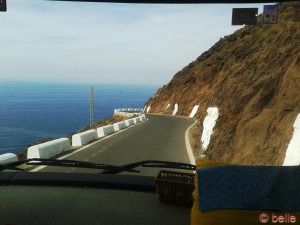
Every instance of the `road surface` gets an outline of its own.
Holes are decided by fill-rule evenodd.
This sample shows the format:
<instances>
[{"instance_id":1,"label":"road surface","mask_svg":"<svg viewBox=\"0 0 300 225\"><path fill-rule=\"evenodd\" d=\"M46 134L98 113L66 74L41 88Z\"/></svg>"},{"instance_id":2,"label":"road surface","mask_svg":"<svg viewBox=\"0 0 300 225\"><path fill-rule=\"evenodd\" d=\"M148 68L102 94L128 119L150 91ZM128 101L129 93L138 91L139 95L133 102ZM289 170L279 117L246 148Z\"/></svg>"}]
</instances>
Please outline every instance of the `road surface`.
<instances>
[{"instance_id":1,"label":"road surface","mask_svg":"<svg viewBox=\"0 0 300 225\"><path fill-rule=\"evenodd\" d=\"M189 119L175 116L153 115L145 115L149 120L140 124L128 128L105 139L99 140L88 147L75 153L63 158L66 159L108 164L117 165L127 164L138 161L149 160L163 160L190 163L185 142L185 131L195 122ZM71 173L75 172L82 173L98 173L99 170L77 168L59 167L46 167L38 171L41 172L62 172ZM137 168L141 171L140 175L151 176L156 176L158 171L162 169L144 168Z\"/></svg>"}]
</instances>

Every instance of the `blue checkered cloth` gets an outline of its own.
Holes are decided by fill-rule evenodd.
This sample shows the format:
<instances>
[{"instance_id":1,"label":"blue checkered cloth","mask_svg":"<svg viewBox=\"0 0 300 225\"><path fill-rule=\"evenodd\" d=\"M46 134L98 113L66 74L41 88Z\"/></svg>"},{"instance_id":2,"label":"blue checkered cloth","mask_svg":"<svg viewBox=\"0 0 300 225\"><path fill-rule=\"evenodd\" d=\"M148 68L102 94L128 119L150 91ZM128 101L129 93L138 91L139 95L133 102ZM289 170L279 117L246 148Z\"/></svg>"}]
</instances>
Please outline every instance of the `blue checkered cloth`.
<instances>
[{"instance_id":1,"label":"blue checkered cloth","mask_svg":"<svg viewBox=\"0 0 300 225\"><path fill-rule=\"evenodd\" d=\"M270 211L293 212L300 212L300 166L284 166L280 167L272 166L222 166L218 167L199 169L197 172L198 180L199 208L201 211L226 210L230 209L239 210L256 210L261 211L266 210Z\"/></svg>"}]
</instances>

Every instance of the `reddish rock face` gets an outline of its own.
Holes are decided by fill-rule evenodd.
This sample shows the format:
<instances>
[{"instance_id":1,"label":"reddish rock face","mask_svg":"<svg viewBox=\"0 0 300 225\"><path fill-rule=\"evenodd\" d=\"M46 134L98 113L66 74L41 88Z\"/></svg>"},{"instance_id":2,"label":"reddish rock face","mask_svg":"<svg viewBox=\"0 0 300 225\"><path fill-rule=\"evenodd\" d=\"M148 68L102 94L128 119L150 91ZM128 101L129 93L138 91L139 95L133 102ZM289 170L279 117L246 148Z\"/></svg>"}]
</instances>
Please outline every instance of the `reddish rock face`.
<instances>
[{"instance_id":1,"label":"reddish rock face","mask_svg":"<svg viewBox=\"0 0 300 225\"><path fill-rule=\"evenodd\" d=\"M287 147L292 136L294 122L300 111L300 23L292 22L292 7L289 3L281 6L280 21L279 25L269 26L256 25L244 27L233 34L223 38L197 59L175 75L169 84L160 89L145 105L151 105L151 112L171 114L175 104L178 103L179 107L177 115L188 116L195 105L200 105L198 112L195 117L198 121L198 136L194 137L196 142L199 142L203 129L202 125L208 107L219 107L219 117L206 152L207 157L212 160L251 165L282 165ZM167 104L171 104L168 109Z\"/></svg>"}]
</instances>

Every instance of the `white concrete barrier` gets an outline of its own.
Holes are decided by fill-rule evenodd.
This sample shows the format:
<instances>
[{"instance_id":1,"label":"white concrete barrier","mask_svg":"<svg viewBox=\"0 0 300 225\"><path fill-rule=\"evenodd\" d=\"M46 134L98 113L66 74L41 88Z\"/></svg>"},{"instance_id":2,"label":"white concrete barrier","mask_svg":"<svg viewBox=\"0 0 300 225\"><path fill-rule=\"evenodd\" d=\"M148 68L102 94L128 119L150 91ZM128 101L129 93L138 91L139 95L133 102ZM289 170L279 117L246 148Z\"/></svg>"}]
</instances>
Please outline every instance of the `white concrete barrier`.
<instances>
[{"instance_id":1,"label":"white concrete barrier","mask_svg":"<svg viewBox=\"0 0 300 225\"><path fill-rule=\"evenodd\" d=\"M0 156L0 164L4 164L18 161L18 159L17 155L16 155L12 153L6 153L1 155Z\"/></svg>"},{"instance_id":2,"label":"white concrete barrier","mask_svg":"<svg viewBox=\"0 0 300 225\"><path fill-rule=\"evenodd\" d=\"M114 115L117 115L127 117L131 117L132 115L132 113L122 112L115 112Z\"/></svg>"},{"instance_id":3,"label":"white concrete barrier","mask_svg":"<svg viewBox=\"0 0 300 225\"><path fill-rule=\"evenodd\" d=\"M133 119L129 119L124 121L127 127L134 125L134 120Z\"/></svg>"},{"instance_id":4,"label":"white concrete barrier","mask_svg":"<svg viewBox=\"0 0 300 225\"><path fill-rule=\"evenodd\" d=\"M93 129L80 133L76 134L72 136L72 146L82 146L87 144L91 142L92 141L97 139L97 131Z\"/></svg>"},{"instance_id":5,"label":"white concrete barrier","mask_svg":"<svg viewBox=\"0 0 300 225\"><path fill-rule=\"evenodd\" d=\"M143 116L140 116L141 121L145 121L146 120L146 116L145 115L141 115Z\"/></svg>"},{"instance_id":6,"label":"white concrete barrier","mask_svg":"<svg viewBox=\"0 0 300 225\"><path fill-rule=\"evenodd\" d=\"M299 165L300 163L300 114L298 114L293 126L294 130L292 138L290 142L286 151L285 159L283 165L284 166L288 166Z\"/></svg>"},{"instance_id":7,"label":"white concrete barrier","mask_svg":"<svg viewBox=\"0 0 300 225\"><path fill-rule=\"evenodd\" d=\"M205 152L210 142L211 134L213 133L213 129L215 125L219 115L218 108L216 107L209 107L207 110L207 114L203 122L203 130L201 138L203 152L204 150Z\"/></svg>"},{"instance_id":8,"label":"white concrete barrier","mask_svg":"<svg viewBox=\"0 0 300 225\"><path fill-rule=\"evenodd\" d=\"M68 138L61 138L59 139L58 139L50 141L36 145L32 146L27 149L27 157L28 159L33 158L45 158L47 159L59 154L65 151L70 150L71 147L70 142Z\"/></svg>"},{"instance_id":9,"label":"white concrete barrier","mask_svg":"<svg viewBox=\"0 0 300 225\"><path fill-rule=\"evenodd\" d=\"M199 107L199 105L195 105L197 106L193 106L195 107L193 108L191 114L190 112L189 118L193 118L197 112Z\"/></svg>"},{"instance_id":10,"label":"white concrete barrier","mask_svg":"<svg viewBox=\"0 0 300 225\"><path fill-rule=\"evenodd\" d=\"M126 126L126 125L124 121L120 121L122 122L118 122L113 124L114 128L115 131L119 131L127 127Z\"/></svg>"},{"instance_id":11,"label":"white concrete barrier","mask_svg":"<svg viewBox=\"0 0 300 225\"><path fill-rule=\"evenodd\" d=\"M113 125L108 125L100 127L97 129L97 133L99 139L100 138L111 134L115 132L114 127Z\"/></svg>"},{"instance_id":12,"label":"white concrete barrier","mask_svg":"<svg viewBox=\"0 0 300 225\"><path fill-rule=\"evenodd\" d=\"M173 111L172 115L176 115L178 110L178 104L176 103L174 107L174 111Z\"/></svg>"},{"instance_id":13,"label":"white concrete barrier","mask_svg":"<svg viewBox=\"0 0 300 225\"><path fill-rule=\"evenodd\" d=\"M135 117L137 118L133 118L135 124L137 124L141 122L141 118L139 117Z\"/></svg>"},{"instance_id":14,"label":"white concrete barrier","mask_svg":"<svg viewBox=\"0 0 300 225\"><path fill-rule=\"evenodd\" d=\"M114 116L118 115L121 116L128 117L137 116L141 113L141 109L129 108L122 108L118 109L114 109Z\"/></svg>"}]
</instances>

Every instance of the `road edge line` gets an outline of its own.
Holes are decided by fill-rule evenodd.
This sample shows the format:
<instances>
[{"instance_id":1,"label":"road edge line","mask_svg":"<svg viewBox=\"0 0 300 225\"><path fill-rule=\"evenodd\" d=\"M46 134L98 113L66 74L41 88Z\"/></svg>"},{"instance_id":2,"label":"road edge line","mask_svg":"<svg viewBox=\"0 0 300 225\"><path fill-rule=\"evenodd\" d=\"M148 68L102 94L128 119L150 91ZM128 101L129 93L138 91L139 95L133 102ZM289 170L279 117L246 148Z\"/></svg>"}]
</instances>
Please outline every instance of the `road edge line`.
<instances>
[{"instance_id":1,"label":"road edge line","mask_svg":"<svg viewBox=\"0 0 300 225\"><path fill-rule=\"evenodd\" d=\"M190 162L191 164L195 165L195 159L191 145L189 139L189 132L192 127L197 123L196 119L195 122L186 130L185 135L185 140L186 148Z\"/></svg>"}]
</instances>

